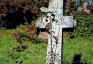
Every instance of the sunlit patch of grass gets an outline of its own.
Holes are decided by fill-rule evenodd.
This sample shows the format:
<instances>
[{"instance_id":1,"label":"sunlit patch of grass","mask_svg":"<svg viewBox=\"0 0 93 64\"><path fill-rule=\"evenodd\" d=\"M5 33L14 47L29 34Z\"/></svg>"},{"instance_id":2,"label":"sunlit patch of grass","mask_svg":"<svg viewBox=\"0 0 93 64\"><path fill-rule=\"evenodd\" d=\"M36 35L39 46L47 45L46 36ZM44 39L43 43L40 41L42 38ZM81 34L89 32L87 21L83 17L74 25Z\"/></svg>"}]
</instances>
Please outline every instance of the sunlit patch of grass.
<instances>
[{"instance_id":1,"label":"sunlit patch of grass","mask_svg":"<svg viewBox=\"0 0 93 64\"><path fill-rule=\"evenodd\" d=\"M36 45L38 44L33 44L29 42L29 48L22 52L20 52L14 51L14 54L10 57L13 57L16 62L18 63L22 62L22 64L44 64L45 63L46 53L46 44L40 44ZM27 43L28 43L28 42L27 41Z\"/></svg>"},{"instance_id":2,"label":"sunlit patch of grass","mask_svg":"<svg viewBox=\"0 0 93 64\"><path fill-rule=\"evenodd\" d=\"M14 62L9 55L9 52L13 50L13 48L19 45L16 41L11 39L8 35L0 35L0 64L16 64Z\"/></svg>"},{"instance_id":3,"label":"sunlit patch of grass","mask_svg":"<svg viewBox=\"0 0 93 64\"><path fill-rule=\"evenodd\" d=\"M93 64L93 60L92 62L93 58L93 51L92 53L93 49L93 41L89 41L88 39L79 37L77 38L72 39L69 41L64 40L64 56L63 54L64 58L64 62L72 63L74 56L77 54L81 55L81 62ZM91 37L91 39L92 39L92 38Z\"/></svg>"},{"instance_id":4,"label":"sunlit patch of grass","mask_svg":"<svg viewBox=\"0 0 93 64\"><path fill-rule=\"evenodd\" d=\"M28 48L23 51L20 51L20 52L15 49L20 45L17 41L16 43L16 40L12 39L9 35L0 35L0 64L17 64L15 63L20 64L44 64L45 63L46 53L46 44L45 43L35 44L34 44L30 41L25 41L24 40L23 45L28 45Z\"/></svg>"}]
</instances>

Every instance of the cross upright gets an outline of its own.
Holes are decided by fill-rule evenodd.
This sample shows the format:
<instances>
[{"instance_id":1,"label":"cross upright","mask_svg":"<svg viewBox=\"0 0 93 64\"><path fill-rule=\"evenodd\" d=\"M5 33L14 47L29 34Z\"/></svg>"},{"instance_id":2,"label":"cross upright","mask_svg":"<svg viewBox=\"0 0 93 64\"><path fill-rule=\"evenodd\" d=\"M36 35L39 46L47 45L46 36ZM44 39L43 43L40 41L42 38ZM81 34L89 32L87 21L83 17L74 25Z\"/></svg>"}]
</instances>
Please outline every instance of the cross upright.
<instances>
[{"instance_id":1,"label":"cross upright","mask_svg":"<svg viewBox=\"0 0 93 64\"><path fill-rule=\"evenodd\" d=\"M71 28L75 27L77 23L75 22L77 21L73 20L73 16L63 16L63 0L50 0L49 2L49 6L47 10L49 11L47 12L52 12L55 16L55 22L52 22L51 20L52 26L52 28L50 30L50 35L48 36L48 40L47 53L46 60L46 64L63 64L63 60L62 62L63 58L63 47L62 49L63 45L62 41L63 43L62 38L63 40L62 33L63 32L62 29L65 28Z\"/></svg>"}]
</instances>

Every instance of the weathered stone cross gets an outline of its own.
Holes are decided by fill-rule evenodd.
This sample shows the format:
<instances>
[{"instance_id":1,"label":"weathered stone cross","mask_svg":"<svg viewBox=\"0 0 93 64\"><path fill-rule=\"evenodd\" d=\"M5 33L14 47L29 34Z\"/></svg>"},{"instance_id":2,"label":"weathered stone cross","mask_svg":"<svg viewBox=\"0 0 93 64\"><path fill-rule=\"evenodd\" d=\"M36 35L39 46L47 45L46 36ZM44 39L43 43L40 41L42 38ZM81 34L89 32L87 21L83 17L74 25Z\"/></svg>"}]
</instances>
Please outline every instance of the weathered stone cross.
<instances>
[{"instance_id":1,"label":"weathered stone cross","mask_svg":"<svg viewBox=\"0 0 93 64\"><path fill-rule=\"evenodd\" d=\"M48 42L47 53L46 60L46 64L63 64L63 60L62 62L63 58L62 60L63 52L62 45L63 47L62 40L62 29L65 28L71 28L75 27L77 23L75 22L77 21L73 20L73 16L63 16L63 0L50 0L48 9L44 10L50 12L52 12L55 16L55 22L52 22L51 20L52 25L52 29L50 29L50 35L48 37Z\"/></svg>"}]
</instances>

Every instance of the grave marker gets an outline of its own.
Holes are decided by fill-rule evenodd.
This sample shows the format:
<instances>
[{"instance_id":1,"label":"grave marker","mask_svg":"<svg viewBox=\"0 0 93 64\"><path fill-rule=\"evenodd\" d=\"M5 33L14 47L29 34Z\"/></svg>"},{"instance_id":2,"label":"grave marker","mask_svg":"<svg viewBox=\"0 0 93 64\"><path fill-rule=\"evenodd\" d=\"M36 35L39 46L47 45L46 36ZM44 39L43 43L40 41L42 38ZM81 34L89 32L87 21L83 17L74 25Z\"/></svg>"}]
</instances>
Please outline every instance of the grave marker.
<instances>
[{"instance_id":1,"label":"grave marker","mask_svg":"<svg viewBox=\"0 0 93 64\"><path fill-rule=\"evenodd\" d=\"M46 60L46 64L63 64L63 60L62 62L63 58L62 60L63 52L63 47L62 49L63 45L62 40L63 39L62 34L62 29L65 28L71 28L75 27L77 23L75 22L77 21L73 20L73 16L63 16L63 0L50 0L49 5L49 7L47 8L43 8L45 7L39 8L42 10L40 11L47 12L51 12L47 14L49 15L48 16L50 20L50 22L52 25L52 29L50 29L50 34L48 36L48 40L47 53ZM52 17L53 13L55 16L53 21L52 19L53 15Z\"/></svg>"}]
</instances>

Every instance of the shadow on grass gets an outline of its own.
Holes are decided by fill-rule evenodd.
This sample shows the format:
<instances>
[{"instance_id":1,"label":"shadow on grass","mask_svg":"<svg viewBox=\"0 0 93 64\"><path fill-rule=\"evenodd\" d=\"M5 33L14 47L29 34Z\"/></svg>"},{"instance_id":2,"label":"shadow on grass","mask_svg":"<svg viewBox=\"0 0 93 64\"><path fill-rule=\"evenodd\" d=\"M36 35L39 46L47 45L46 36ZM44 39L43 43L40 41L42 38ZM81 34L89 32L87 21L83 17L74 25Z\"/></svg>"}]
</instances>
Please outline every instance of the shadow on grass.
<instances>
[{"instance_id":1,"label":"shadow on grass","mask_svg":"<svg viewBox=\"0 0 93 64\"><path fill-rule=\"evenodd\" d=\"M86 63L81 62L81 55L76 54L73 59L73 60L72 64L88 64Z\"/></svg>"}]
</instances>

